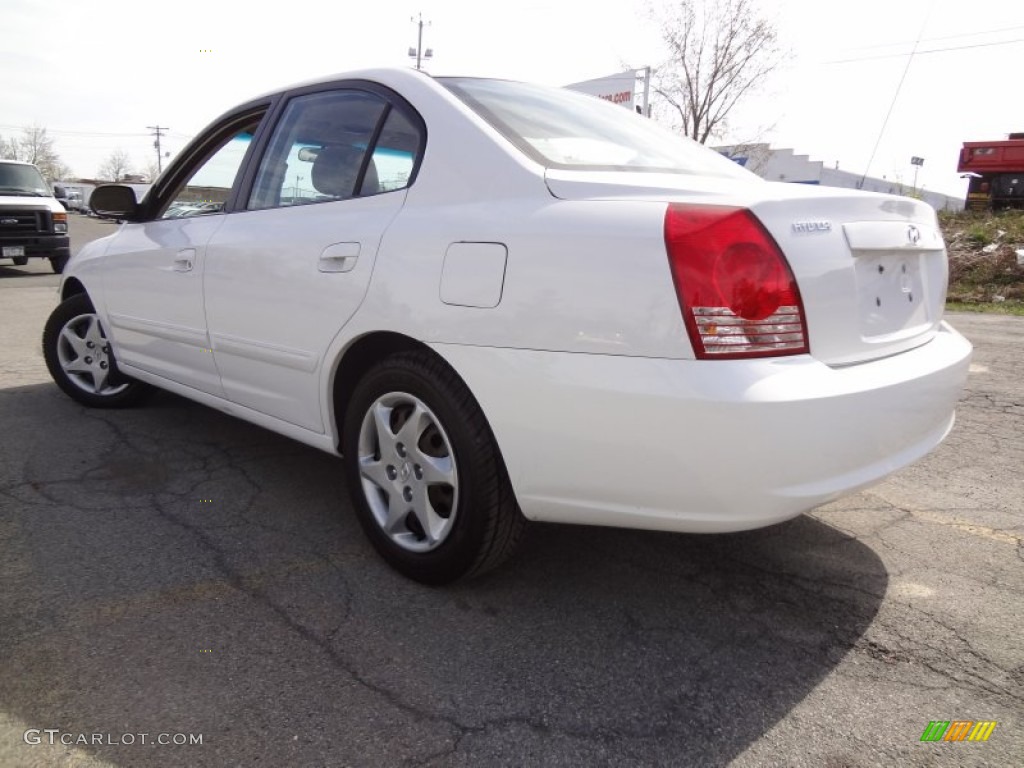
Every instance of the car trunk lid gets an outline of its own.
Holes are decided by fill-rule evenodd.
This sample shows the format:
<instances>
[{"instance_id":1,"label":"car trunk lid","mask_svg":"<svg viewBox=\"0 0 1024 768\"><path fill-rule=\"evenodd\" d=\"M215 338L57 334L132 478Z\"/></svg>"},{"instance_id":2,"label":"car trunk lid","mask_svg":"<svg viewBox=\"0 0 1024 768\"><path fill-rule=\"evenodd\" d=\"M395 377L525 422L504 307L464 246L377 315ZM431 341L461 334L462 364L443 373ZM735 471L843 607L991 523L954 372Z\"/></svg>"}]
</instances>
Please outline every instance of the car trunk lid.
<instances>
[{"instance_id":1,"label":"car trunk lid","mask_svg":"<svg viewBox=\"0 0 1024 768\"><path fill-rule=\"evenodd\" d=\"M905 197L818 186L665 174L548 171L547 184L554 197L579 200L645 199L658 202L741 207L751 210L779 245L795 276L804 305L810 354L829 365L847 365L893 355L928 342L941 322L947 286L946 252L933 209L925 203Z\"/></svg>"},{"instance_id":2,"label":"car trunk lid","mask_svg":"<svg viewBox=\"0 0 1024 768\"><path fill-rule=\"evenodd\" d=\"M821 191L821 195L785 200L768 200L750 207L780 245L794 271L804 299L811 354L831 365L849 364L892 355L918 346L934 336L942 317L947 286L947 258L934 211L928 205L912 199L842 190Z\"/></svg>"}]
</instances>

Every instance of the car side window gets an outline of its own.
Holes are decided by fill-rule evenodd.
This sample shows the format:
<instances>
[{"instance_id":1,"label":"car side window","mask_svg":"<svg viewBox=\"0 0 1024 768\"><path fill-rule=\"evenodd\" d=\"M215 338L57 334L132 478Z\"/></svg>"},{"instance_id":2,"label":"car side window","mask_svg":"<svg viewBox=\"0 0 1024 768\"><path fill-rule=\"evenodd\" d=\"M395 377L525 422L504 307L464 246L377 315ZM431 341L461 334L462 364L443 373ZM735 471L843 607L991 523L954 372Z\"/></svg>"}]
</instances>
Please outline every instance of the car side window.
<instances>
[{"instance_id":1,"label":"car side window","mask_svg":"<svg viewBox=\"0 0 1024 768\"><path fill-rule=\"evenodd\" d=\"M170 202L158 218L162 219L181 218L218 213L222 211L237 177L259 121L255 119L228 136L224 140L170 197Z\"/></svg>"},{"instance_id":2,"label":"car side window","mask_svg":"<svg viewBox=\"0 0 1024 768\"><path fill-rule=\"evenodd\" d=\"M404 113L397 109L392 108L388 114L373 150L371 165L376 171L378 191L383 192L404 188L409 185L417 160L422 148L422 133Z\"/></svg>"},{"instance_id":3,"label":"car side window","mask_svg":"<svg viewBox=\"0 0 1024 768\"><path fill-rule=\"evenodd\" d=\"M419 132L382 97L374 93L354 90L335 90L296 96L287 105L260 164L247 207L252 210L342 200L381 193L407 186L419 145Z\"/></svg>"}]
</instances>

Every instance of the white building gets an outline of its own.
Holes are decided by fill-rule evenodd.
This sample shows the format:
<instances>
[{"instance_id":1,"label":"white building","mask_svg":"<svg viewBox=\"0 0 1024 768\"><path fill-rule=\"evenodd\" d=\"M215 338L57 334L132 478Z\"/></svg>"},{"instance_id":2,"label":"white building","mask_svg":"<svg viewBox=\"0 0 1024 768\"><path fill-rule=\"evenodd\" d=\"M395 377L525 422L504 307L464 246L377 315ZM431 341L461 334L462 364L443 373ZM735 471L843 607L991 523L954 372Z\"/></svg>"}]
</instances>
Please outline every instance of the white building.
<instances>
[{"instance_id":1,"label":"white building","mask_svg":"<svg viewBox=\"0 0 1024 768\"><path fill-rule=\"evenodd\" d=\"M766 143L757 143L713 148L737 162L766 180L792 182L897 194L912 195L912 187L896 180L879 179L871 177L862 178L861 174L825 167L823 161L811 161L808 155L795 154L792 149L773 149ZM922 189L918 193L922 199L938 210L963 210L964 199Z\"/></svg>"}]
</instances>

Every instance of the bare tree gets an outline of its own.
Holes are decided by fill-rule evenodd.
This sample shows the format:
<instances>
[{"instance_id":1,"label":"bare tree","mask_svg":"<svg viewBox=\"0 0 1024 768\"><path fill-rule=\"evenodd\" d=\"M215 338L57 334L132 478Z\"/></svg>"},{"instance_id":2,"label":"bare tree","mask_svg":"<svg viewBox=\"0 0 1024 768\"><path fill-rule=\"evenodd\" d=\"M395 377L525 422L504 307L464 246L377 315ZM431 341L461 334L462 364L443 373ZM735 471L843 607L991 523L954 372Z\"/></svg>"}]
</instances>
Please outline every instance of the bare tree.
<instances>
[{"instance_id":1,"label":"bare tree","mask_svg":"<svg viewBox=\"0 0 1024 768\"><path fill-rule=\"evenodd\" d=\"M20 159L38 166L40 163L44 163L54 155L53 141L47 134L47 128L35 124L24 128L21 138L18 143L21 156Z\"/></svg>"},{"instance_id":2,"label":"bare tree","mask_svg":"<svg viewBox=\"0 0 1024 768\"><path fill-rule=\"evenodd\" d=\"M69 177L71 173L70 169L61 159L54 147L54 140L48 136L46 128L38 125L24 127L21 137L4 141L0 138L0 156L32 163L38 168L46 180L50 182Z\"/></svg>"},{"instance_id":3,"label":"bare tree","mask_svg":"<svg viewBox=\"0 0 1024 768\"><path fill-rule=\"evenodd\" d=\"M150 160L145 166L142 172L150 183L154 182L159 175L161 171L156 160Z\"/></svg>"},{"instance_id":4,"label":"bare tree","mask_svg":"<svg viewBox=\"0 0 1024 768\"><path fill-rule=\"evenodd\" d=\"M13 140L9 141L4 139L2 135L0 135L0 159L16 159L17 149Z\"/></svg>"},{"instance_id":5,"label":"bare tree","mask_svg":"<svg viewBox=\"0 0 1024 768\"><path fill-rule=\"evenodd\" d=\"M131 163L128 155L123 149L118 149L112 152L99 168L98 174L101 179L114 181L115 182L120 181L123 177L131 172Z\"/></svg>"},{"instance_id":6,"label":"bare tree","mask_svg":"<svg viewBox=\"0 0 1024 768\"><path fill-rule=\"evenodd\" d=\"M783 59L774 25L761 15L755 0L678 0L663 10L651 9L651 15L659 27L670 57L655 71L654 90L680 117L684 134L702 143L724 131L729 114L740 100L762 83Z\"/></svg>"}]
</instances>

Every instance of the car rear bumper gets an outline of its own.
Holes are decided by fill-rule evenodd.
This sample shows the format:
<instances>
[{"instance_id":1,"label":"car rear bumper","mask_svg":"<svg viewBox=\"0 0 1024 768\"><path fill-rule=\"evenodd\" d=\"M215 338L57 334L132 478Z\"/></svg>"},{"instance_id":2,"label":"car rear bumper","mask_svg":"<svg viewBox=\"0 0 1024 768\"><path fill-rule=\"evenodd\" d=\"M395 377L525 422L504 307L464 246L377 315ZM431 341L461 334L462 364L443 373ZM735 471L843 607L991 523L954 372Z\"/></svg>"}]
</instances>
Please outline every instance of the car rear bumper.
<instances>
[{"instance_id":1,"label":"car rear bumper","mask_svg":"<svg viewBox=\"0 0 1024 768\"><path fill-rule=\"evenodd\" d=\"M953 425L955 406L967 377L972 345L945 323L929 342L910 351L871 362L832 369L808 356L748 361L691 361L441 345L433 347L457 369L480 402L496 436L524 515L533 520L695 532L719 532L755 528L779 522L876 481L924 456L942 441Z\"/></svg>"}]
</instances>

